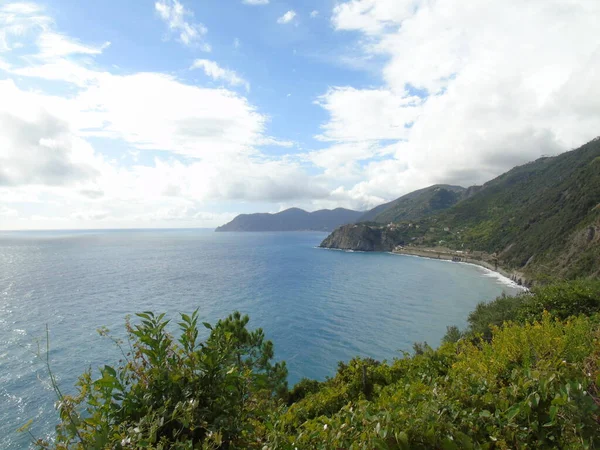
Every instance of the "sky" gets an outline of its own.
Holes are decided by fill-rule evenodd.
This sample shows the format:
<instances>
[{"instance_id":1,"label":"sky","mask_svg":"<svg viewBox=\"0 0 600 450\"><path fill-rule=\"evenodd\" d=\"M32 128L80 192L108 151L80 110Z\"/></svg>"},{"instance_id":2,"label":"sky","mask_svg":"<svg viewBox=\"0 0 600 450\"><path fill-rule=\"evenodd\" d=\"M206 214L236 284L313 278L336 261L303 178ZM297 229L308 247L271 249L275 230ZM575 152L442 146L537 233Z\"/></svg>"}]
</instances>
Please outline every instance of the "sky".
<instances>
[{"instance_id":1,"label":"sky","mask_svg":"<svg viewBox=\"0 0 600 450\"><path fill-rule=\"evenodd\" d=\"M0 0L0 230L213 227L223 224L239 213L276 212L293 206L311 210L340 207L365 210L419 188L442 182L467 186L483 183L516 165L576 148L600 134L600 4L599 0L133 0L13 2Z\"/></svg>"}]
</instances>

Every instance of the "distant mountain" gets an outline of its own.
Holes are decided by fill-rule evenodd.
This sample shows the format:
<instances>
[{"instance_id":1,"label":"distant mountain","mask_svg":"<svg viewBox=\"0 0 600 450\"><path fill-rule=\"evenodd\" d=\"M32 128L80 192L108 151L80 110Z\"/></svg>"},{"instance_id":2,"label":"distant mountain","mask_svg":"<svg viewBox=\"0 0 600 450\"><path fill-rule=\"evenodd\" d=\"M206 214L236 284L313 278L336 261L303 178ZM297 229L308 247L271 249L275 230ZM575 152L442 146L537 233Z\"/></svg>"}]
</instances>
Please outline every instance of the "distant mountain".
<instances>
[{"instance_id":1,"label":"distant mountain","mask_svg":"<svg viewBox=\"0 0 600 450\"><path fill-rule=\"evenodd\" d=\"M449 208L465 197L466 189L460 186L444 185L434 185L429 187L412 192L401 197L391 202L380 205L369 211L359 218L358 222L374 222L383 223L398 222L406 220L413 220L422 218Z\"/></svg>"},{"instance_id":2,"label":"distant mountain","mask_svg":"<svg viewBox=\"0 0 600 450\"><path fill-rule=\"evenodd\" d=\"M263 213L238 215L230 222L216 229L217 232L268 231L330 231L344 224L354 223L364 212L355 211L342 208L338 208L333 210L321 210L310 213L298 208L291 208L275 214Z\"/></svg>"},{"instance_id":3,"label":"distant mountain","mask_svg":"<svg viewBox=\"0 0 600 450\"><path fill-rule=\"evenodd\" d=\"M399 245L434 247L440 245L451 249L480 251L496 255L500 264L508 268L520 270L538 279L548 276L566 278L575 278L581 276L600 275L600 137L577 149L554 157L545 157L513 169L479 187L471 187L467 191L453 190L465 197L451 207L413 219L406 209L399 215L395 206L408 203L405 198L419 198L424 190L409 194L379 210L369 212L362 217L383 224L389 221L398 222L394 227L371 225L342 227L330 235L321 245L330 248L338 248L388 251ZM442 200L446 198L451 202L451 197L444 193Z\"/></svg>"}]
</instances>

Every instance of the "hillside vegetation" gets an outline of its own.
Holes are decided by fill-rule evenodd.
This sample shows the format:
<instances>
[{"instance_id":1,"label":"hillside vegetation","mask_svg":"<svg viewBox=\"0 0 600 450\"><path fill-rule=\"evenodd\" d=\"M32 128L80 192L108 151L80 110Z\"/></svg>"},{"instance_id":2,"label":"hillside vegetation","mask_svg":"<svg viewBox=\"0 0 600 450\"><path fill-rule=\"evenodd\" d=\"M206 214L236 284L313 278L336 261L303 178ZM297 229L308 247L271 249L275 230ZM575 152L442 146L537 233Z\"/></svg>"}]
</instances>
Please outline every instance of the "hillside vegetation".
<instances>
[{"instance_id":1,"label":"hillside vegetation","mask_svg":"<svg viewBox=\"0 0 600 450\"><path fill-rule=\"evenodd\" d=\"M409 193L391 202L379 206L369 211L359 218L357 222L374 222L386 224L392 222L420 219L444 210L449 208L465 197L466 189L459 186L443 185L436 185Z\"/></svg>"},{"instance_id":2,"label":"hillside vegetation","mask_svg":"<svg viewBox=\"0 0 600 450\"><path fill-rule=\"evenodd\" d=\"M138 314L139 323L127 325L131 350L124 350L124 360L119 367L103 366L98 377L87 371L80 379L77 395L63 397L57 387L60 420L55 441L36 440L35 445L41 449L471 449L561 448L566 449L592 449L600 446L600 281L588 280L535 288L532 292L515 297L502 297L491 303L479 305L469 318L468 330L450 327L442 345L436 351L424 343L415 345L415 351L389 363L357 358L339 365L336 375L322 382L304 379L288 392L285 363L273 363L273 344L265 340L262 330L247 330L248 318L237 313L214 325L204 323L210 334L205 340L199 340L198 314L181 315L178 340L167 332L167 319L149 312Z\"/></svg>"},{"instance_id":3,"label":"hillside vegetation","mask_svg":"<svg viewBox=\"0 0 600 450\"><path fill-rule=\"evenodd\" d=\"M513 267L525 267L530 263L533 271L546 272L573 277L585 274L597 274L600 267L600 247L597 233L600 223L600 138L580 148L551 158L544 158L514 169L484 185L481 191L438 216L438 224L456 229L464 229L463 235L455 235L448 241L454 244L491 252L497 252L504 263Z\"/></svg>"},{"instance_id":4,"label":"hillside vegetation","mask_svg":"<svg viewBox=\"0 0 600 450\"><path fill-rule=\"evenodd\" d=\"M242 232L283 231L330 231L342 225L356 222L363 213L362 212L339 208L332 210L321 210L310 213L298 208L291 208L275 214L263 213L238 215L230 222L216 229L219 232L231 231Z\"/></svg>"},{"instance_id":5,"label":"hillside vegetation","mask_svg":"<svg viewBox=\"0 0 600 450\"><path fill-rule=\"evenodd\" d=\"M600 139L596 139L578 149L553 157L548 157L517 167L476 189L470 188L471 194L447 209L413 218L410 222L401 219L393 229L387 230L372 223L359 228L347 226L337 230L323 242L322 247L351 248L364 244L364 237L372 238L373 230L379 228L380 241L373 241L372 249L392 250L396 245L442 246L461 251L481 251L497 255L500 264L509 268L522 270L538 280L547 276L572 277L600 275ZM395 215L395 208L391 205L388 210L378 211L377 217L388 218Z\"/></svg>"}]
</instances>

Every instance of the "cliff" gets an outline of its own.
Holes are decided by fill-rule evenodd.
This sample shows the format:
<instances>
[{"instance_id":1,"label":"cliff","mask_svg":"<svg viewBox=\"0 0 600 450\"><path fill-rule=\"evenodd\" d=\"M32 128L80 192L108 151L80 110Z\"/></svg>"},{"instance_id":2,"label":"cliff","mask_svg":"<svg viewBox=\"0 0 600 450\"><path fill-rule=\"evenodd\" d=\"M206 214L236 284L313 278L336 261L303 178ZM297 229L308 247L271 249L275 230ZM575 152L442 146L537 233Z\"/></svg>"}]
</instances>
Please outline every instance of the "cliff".
<instances>
[{"instance_id":1,"label":"cliff","mask_svg":"<svg viewBox=\"0 0 600 450\"><path fill-rule=\"evenodd\" d=\"M355 224L353 225L348 225L338 228L321 243L320 247L325 248L362 251L392 251L395 247L403 242L402 237L394 230L384 227L375 227L365 224Z\"/></svg>"}]
</instances>

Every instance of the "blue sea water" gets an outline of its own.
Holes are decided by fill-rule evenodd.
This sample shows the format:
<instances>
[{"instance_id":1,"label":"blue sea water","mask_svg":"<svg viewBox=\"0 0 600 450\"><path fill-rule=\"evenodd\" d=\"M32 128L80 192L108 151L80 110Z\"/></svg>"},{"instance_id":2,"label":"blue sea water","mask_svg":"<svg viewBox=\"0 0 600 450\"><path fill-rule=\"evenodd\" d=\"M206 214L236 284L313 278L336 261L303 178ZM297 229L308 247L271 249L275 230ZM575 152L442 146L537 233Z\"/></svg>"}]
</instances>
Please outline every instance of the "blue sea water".
<instances>
[{"instance_id":1,"label":"blue sea water","mask_svg":"<svg viewBox=\"0 0 600 450\"><path fill-rule=\"evenodd\" d=\"M287 361L291 385L302 377L321 379L334 374L338 361L346 361L357 355L388 360L411 348L414 341L425 341L437 346L448 324L464 326L469 312L480 300L491 300L503 292L512 293L518 289L488 271L475 266L397 255L332 251L315 248L326 235L322 233L217 233L207 230L140 230L132 231L42 232L0 233L0 449L28 449L29 437L14 431L33 418L32 432L41 438L51 433L56 420L54 410L55 397L48 382L44 356L46 324L50 332L50 363L64 392L73 392L77 376L87 368L116 363L120 354L110 341L99 336L96 329L105 326L122 336L125 316L145 310L165 312L172 317L198 308L203 321L214 322L236 310L250 314L252 327L262 327L275 344L277 358ZM40 343L42 357L37 356Z\"/></svg>"}]
</instances>

